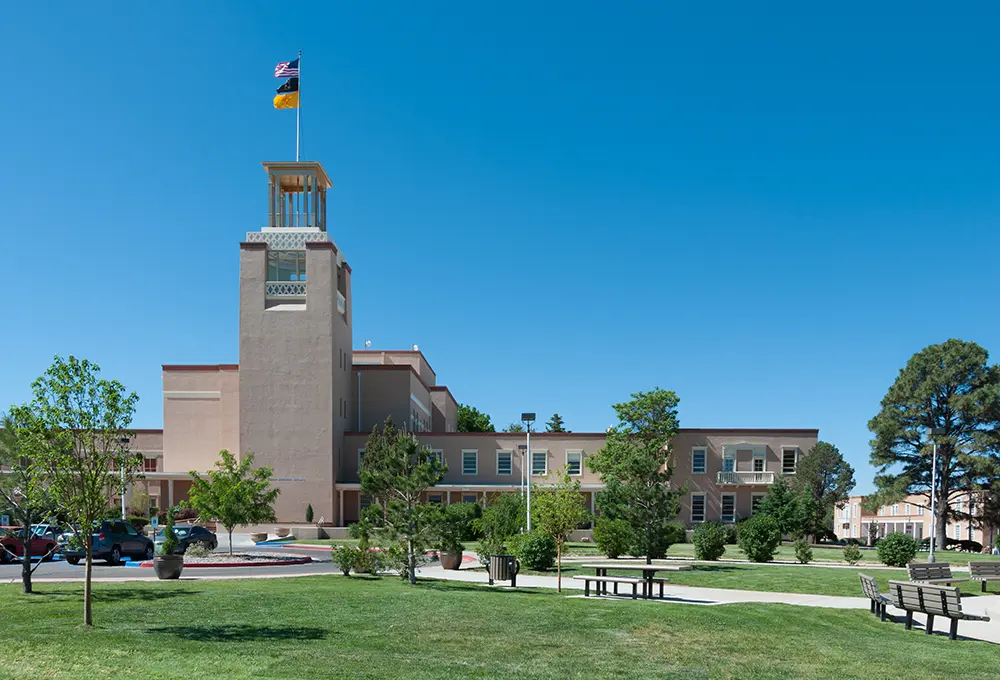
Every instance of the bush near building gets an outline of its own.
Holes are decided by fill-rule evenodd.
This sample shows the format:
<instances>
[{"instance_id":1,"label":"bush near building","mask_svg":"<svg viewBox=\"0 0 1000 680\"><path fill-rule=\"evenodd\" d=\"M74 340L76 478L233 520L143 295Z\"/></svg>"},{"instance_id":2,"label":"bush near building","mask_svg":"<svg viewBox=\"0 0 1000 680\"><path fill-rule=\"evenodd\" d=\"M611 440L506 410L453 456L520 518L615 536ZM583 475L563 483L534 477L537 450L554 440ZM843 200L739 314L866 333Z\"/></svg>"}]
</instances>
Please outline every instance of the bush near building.
<instances>
[{"instance_id":1,"label":"bush near building","mask_svg":"<svg viewBox=\"0 0 1000 680\"><path fill-rule=\"evenodd\" d=\"M807 541L799 539L793 545L797 561L802 564L806 564L813 560L813 553L811 547Z\"/></svg>"},{"instance_id":2,"label":"bush near building","mask_svg":"<svg viewBox=\"0 0 1000 680\"><path fill-rule=\"evenodd\" d=\"M635 541L630 524L624 520L601 517L596 520L593 532L593 537L600 551L605 554L608 558L615 559L628 553Z\"/></svg>"},{"instance_id":3,"label":"bush near building","mask_svg":"<svg viewBox=\"0 0 1000 680\"><path fill-rule=\"evenodd\" d=\"M843 555L845 560L851 565L855 565L862 560L862 553L856 544L848 544L843 549Z\"/></svg>"},{"instance_id":4,"label":"bush near building","mask_svg":"<svg viewBox=\"0 0 1000 680\"><path fill-rule=\"evenodd\" d=\"M557 548L555 541L551 536L533 531L534 532L518 535L510 540L509 545L514 555L520 560L522 568L533 571L548 571L555 563Z\"/></svg>"},{"instance_id":5,"label":"bush near building","mask_svg":"<svg viewBox=\"0 0 1000 680\"><path fill-rule=\"evenodd\" d=\"M771 562L781 542L781 529L777 521L771 516L760 515L752 517L743 522L739 531L738 543L740 548L752 562Z\"/></svg>"},{"instance_id":6,"label":"bush near building","mask_svg":"<svg viewBox=\"0 0 1000 680\"><path fill-rule=\"evenodd\" d=\"M904 567L913 560L919 549L919 542L911 536L897 532L889 534L878 541L876 548L879 558L885 565L895 567Z\"/></svg>"},{"instance_id":7,"label":"bush near building","mask_svg":"<svg viewBox=\"0 0 1000 680\"><path fill-rule=\"evenodd\" d=\"M724 554L729 532L720 522L709 521L700 525L694 530L692 540L696 558L700 560L716 561Z\"/></svg>"}]
</instances>

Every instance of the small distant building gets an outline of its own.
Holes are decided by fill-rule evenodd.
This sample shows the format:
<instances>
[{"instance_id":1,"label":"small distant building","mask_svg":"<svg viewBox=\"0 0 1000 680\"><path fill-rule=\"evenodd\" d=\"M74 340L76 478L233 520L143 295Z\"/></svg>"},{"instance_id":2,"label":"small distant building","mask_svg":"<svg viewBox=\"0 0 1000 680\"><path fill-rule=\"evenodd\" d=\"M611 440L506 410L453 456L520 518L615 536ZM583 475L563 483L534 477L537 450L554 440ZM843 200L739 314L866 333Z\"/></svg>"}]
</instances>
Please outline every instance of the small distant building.
<instances>
[{"instance_id":1,"label":"small distant building","mask_svg":"<svg viewBox=\"0 0 1000 680\"><path fill-rule=\"evenodd\" d=\"M873 535L879 538L895 532L904 533L920 540L930 536L932 524L929 499L924 495L913 494L898 502L879 507L876 513L868 513L862 508L866 496L858 495L852 496L842 505L835 509L833 531L840 539L855 538L867 544ZM985 546L993 546L995 529L983 529L967 519L955 519L948 522L946 532L949 540L973 540ZM975 515L979 505L977 492L957 491L952 494L950 505L955 512Z\"/></svg>"}]
</instances>

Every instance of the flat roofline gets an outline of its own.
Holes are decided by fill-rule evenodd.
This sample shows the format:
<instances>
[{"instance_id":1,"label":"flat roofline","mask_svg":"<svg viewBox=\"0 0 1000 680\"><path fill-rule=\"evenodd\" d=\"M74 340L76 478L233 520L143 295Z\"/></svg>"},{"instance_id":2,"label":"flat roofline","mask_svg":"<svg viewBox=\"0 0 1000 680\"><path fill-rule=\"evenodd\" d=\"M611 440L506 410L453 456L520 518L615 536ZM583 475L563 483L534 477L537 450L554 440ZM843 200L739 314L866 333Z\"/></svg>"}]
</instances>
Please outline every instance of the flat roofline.
<instances>
[{"instance_id":1,"label":"flat roofline","mask_svg":"<svg viewBox=\"0 0 1000 680\"><path fill-rule=\"evenodd\" d=\"M771 428L680 428L677 434L791 434L795 435L818 434L819 429ZM419 432L413 434L429 436L472 436L495 437L516 437L523 436L525 432L501 432ZM606 438L607 432L568 432L562 433L538 431L532 431L532 438ZM368 436L370 432L347 431L344 436L364 435Z\"/></svg>"},{"instance_id":2,"label":"flat roofline","mask_svg":"<svg viewBox=\"0 0 1000 680\"><path fill-rule=\"evenodd\" d=\"M436 378L437 374L432 367L426 357L421 350L352 350L353 353L364 354L419 354Z\"/></svg>"},{"instance_id":3,"label":"flat roofline","mask_svg":"<svg viewBox=\"0 0 1000 680\"><path fill-rule=\"evenodd\" d=\"M352 370L363 371L377 371L381 370L388 371L409 371L428 392L432 390L424 381L413 366L406 364L352 364Z\"/></svg>"},{"instance_id":4,"label":"flat roofline","mask_svg":"<svg viewBox=\"0 0 1000 680\"><path fill-rule=\"evenodd\" d=\"M163 371L234 371L239 369L239 364L215 364L173 365L163 364L161 367Z\"/></svg>"}]
</instances>

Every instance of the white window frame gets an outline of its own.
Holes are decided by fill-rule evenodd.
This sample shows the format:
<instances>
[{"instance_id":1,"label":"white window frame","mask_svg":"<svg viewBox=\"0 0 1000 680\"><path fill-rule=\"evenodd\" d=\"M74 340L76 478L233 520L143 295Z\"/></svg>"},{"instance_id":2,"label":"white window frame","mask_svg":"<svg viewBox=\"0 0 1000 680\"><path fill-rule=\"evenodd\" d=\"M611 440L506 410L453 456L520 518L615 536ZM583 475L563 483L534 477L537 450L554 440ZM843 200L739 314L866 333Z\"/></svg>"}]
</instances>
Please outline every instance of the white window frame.
<instances>
[{"instance_id":1,"label":"white window frame","mask_svg":"<svg viewBox=\"0 0 1000 680\"><path fill-rule=\"evenodd\" d=\"M565 454L565 465L566 473L571 476L582 476L583 472L583 460L584 452L581 450L567 450ZM578 464L578 472L574 473L570 471L570 456L578 456L579 459Z\"/></svg>"},{"instance_id":2,"label":"white window frame","mask_svg":"<svg viewBox=\"0 0 1000 680\"><path fill-rule=\"evenodd\" d=\"M755 505L754 501L757 499L763 499L766 495L766 493L760 492L751 493L750 513L753 517L755 513Z\"/></svg>"},{"instance_id":3,"label":"white window frame","mask_svg":"<svg viewBox=\"0 0 1000 680\"><path fill-rule=\"evenodd\" d=\"M704 446L692 447L691 454L691 474L707 474L707 467L708 447ZM695 461L695 453L702 453L702 465L700 470L696 468Z\"/></svg>"},{"instance_id":4,"label":"white window frame","mask_svg":"<svg viewBox=\"0 0 1000 680\"><path fill-rule=\"evenodd\" d=\"M706 494L702 492L692 493L690 499L690 519L691 523L702 523L705 521L707 513L707 498ZM700 519L695 519L695 506L694 499L699 496L702 500L702 511Z\"/></svg>"},{"instance_id":5,"label":"white window frame","mask_svg":"<svg viewBox=\"0 0 1000 680\"><path fill-rule=\"evenodd\" d=\"M720 522L727 524L736 522L736 493L721 493L720 512ZM725 503L727 498L732 498L732 512L730 519L726 519L726 515L724 514Z\"/></svg>"},{"instance_id":6,"label":"white window frame","mask_svg":"<svg viewBox=\"0 0 1000 680\"><path fill-rule=\"evenodd\" d=\"M432 457L437 457L439 464L444 465L444 454L443 449L429 449L429 453L430 453Z\"/></svg>"},{"instance_id":7,"label":"white window frame","mask_svg":"<svg viewBox=\"0 0 1000 680\"><path fill-rule=\"evenodd\" d=\"M499 449L496 452L496 474L500 476L508 476L512 475L513 465L513 450ZM506 456L508 460L508 468L506 472L502 471L500 467L500 461L502 456Z\"/></svg>"},{"instance_id":8,"label":"white window frame","mask_svg":"<svg viewBox=\"0 0 1000 680\"><path fill-rule=\"evenodd\" d=\"M799 448L797 447L785 446L781 448L781 473L784 475L793 475L797 473L798 460L799 456ZM793 468L792 472L786 472L785 465L785 456L786 452L791 452L794 454L793 463Z\"/></svg>"},{"instance_id":9,"label":"white window frame","mask_svg":"<svg viewBox=\"0 0 1000 680\"><path fill-rule=\"evenodd\" d=\"M532 450L530 470L532 476L544 476L548 474L548 450ZM544 456L544 467L542 472L535 472L535 456L540 456L538 455Z\"/></svg>"},{"instance_id":10,"label":"white window frame","mask_svg":"<svg viewBox=\"0 0 1000 680\"><path fill-rule=\"evenodd\" d=\"M905 506L905 516L910 516L912 513L912 507L910 503L906 503Z\"/></svg>"},{"instance_id":11,"label":"white window frame","mask_svg":"<svg viewBox=\"0 0 1000 680\"><path fill-rule=\"evenodd\" d=\"M756 472L766 472L766 450L762 450L755 447L751 459L751 471ZM761 470L756 470L756 463L759 459L761 462Z\"/></svg>"},{"instance_id":12,"label":"white window frame","mask_svg":"<svg viewBox=\"0 0 1000 680\"><path fill-rule=\"evenodd\" d=\"M467 493L462 495L462 503L479 503L479 498L478 494L469 494ZM465 500L470 497L473 500Z\"/></svg>"},{"instance_id":13,"label":"white window frame","mask_svg":"<svg viewBox=\"0 0 1000 680\"><path fill-rule=\"evenodd\" d=\"M956 522L954 526L954 540L961 540L961 530L962 528L960 523Z\"/></svg>"},{"instance_id":14,"label":"white window frame","mask_svg":"<svg viewBox=\"0 0 1000 680\"><path fill-rule=\"evenodd\" d=\"M443 504L443 494L439 493L434 494L428 494L428 504Z\"/></svg>"},{"instance_id":15,"label":"white window frame","mask_svg":"<svg viewBox=\"0 0 1000 680\"><path fill-rule=\"evenodd\" d=\"M895 503L891 505L891 516L895 517L896 516L898 515L898 510L899 506L898 503Z\"/></svg>"},{"instance_id":16,"label":"white window frame","mask_svg":"<svg viewBox=\"0 0 1000 680\"><path fill-rule=\"evenodd\" d=\"M736 448L727 447L723 447L723 461L722 472L736 472L737 456ZM727 463L731 461L731 469L727 469Z\"/></svg>"},{"instance_id":17,"label":"white window frame","mask_svg":"<svg viewBox=\"0 0 1000 680\"><path fill-rule=\"evenodd\" d=\"M478 449L462 449L462 476L473 476L478 475L478 455L479 453ZM474 454L475 470L472 472L466 472L466 458L467 454Z\"/></svg>"},{"instance_id":18,"label":"white window frame","mask_svg":"<svg viewBox=\"0 0 1000 680\"><path fill-rule=\"evenodd\" d=\"M361 463L365 452L365 448L361 446L358 450L358 456L357 460L358 464L358 471L360 472Z\"/></svg>"},{"instance_id":19,"label":"white window frame","mask_svg":"<svg viewBox=\"0 0 1000 680\"><path fill-rule=\"evenodd\" d=\"M924 506L918 504L917 507L917 515L919 516L923 516L924 514Z\"/></svg>"}]
</instances>

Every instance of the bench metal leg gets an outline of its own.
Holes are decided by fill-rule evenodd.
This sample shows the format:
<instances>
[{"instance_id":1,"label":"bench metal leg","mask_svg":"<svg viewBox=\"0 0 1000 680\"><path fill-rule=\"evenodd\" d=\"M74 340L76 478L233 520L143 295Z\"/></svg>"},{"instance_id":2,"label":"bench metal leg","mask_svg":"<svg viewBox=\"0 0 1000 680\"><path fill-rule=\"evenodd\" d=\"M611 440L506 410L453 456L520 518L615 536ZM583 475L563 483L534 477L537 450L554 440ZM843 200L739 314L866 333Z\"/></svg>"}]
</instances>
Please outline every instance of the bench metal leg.
<instances>
[{"instance_id":1,"label":"bench metal leg","mask_svg":"<svg viewBox=\"0 0 1000 680\"><path fill-rule=\"evenodd\" d=\"M613 587L614 595L617 596L619 595L618 588L618 584L616 581L613 585Z\"/></svg>"},{"instance_id":2,"label":"bench metal leg","mask_svg":"<svg viewBox=\"0 0 1000 680\"><path fill-rule=\"evenodd\" d=\"M927 620L925 628L925 634L930 635L933 633L934 614L927 614Z\"/></svg>"},{"instance_id":3,"label":"bench metal leg","mask_svg":"<svg viewBox=\"0 0 1000 680\"><path fill-rule=\"evenodd\" d=\"M913 621L913 611L907 611L905 621L905 630L911 630Z\"/></svg>"},{"instance_id":4,"label":"bench metal leg","mask_svg":"<svg viewBox=\"0 0 1000 680\"><path fill-rule=\"evenodd\" d=\"M516 587L516 574L515 574L511 576L511 587L514 588Z\"/></svg>"},{"instance_id":5,"label":"bench metal leg","mask_svg":"<svg viewBox=\"0 0 1000 680\"><path fill-rule=\"evenodd\" d=\"M951 620L950 632L949 637L952 640L956 640L957 638L958 625L959 619L956 618Z\"/></svg>"},{"instance_id":6,"label":"bench metal leg","mask_svg":"<svg viewBox=\"0 0 1000 680\"><path fill-rule=\"evenodd\" d=\"M632 599L635 600L637 599L637 585L639 584L633 583L632 584Z\"/></svg>"},{"instance_id":7,"label":"bench metal leg","mask_svg":"<svg viewBox=\"0 0 1000 680\"><path fill-rule=\"evenodd\" d=\"M585 580L585 597L589 597L590 584L590 580Z\"/></svg>"},{"instance_id":8,"label":"bench metal leg","mask_svg":"<svg viewBox=\"0 0 1000 680\"><path fill-rule=\"evenodd\" d=\"M887 615L887 604L883 603L879 606L880 611L879 615L880 617L880 621L885 622Z\"/></svg>"},{"instance_id":9,"label":"bench metal leg","mask_svg":"<svg viewBox=\"0 0 1000 680\"><path fill-rule=\"evenodd\" d=\"M659 595L660 599L664 599L664 583L661 581L659 585Z\"/></svg>"},{"instance_id":10,"label":"bench metal leg","mask_svg":"<svg viewBox=\"0 0 1000 680\"><path fill-rule=\"evenodd\" d=\"M981 582L981 592L985 593L986 591L986 581L984 580L982 581Z\"/></svg>"},{"instance_id":11,"label":"bench metal leg","mask_svg":"<svg viewBox=\"0 0 1000 680\"><path fill-rule=\"evenodd\" d=\"M870 600L870 613L874 614L878 613L876 611L876 604L875 600Z\"/></svg>"}]
</instances>

